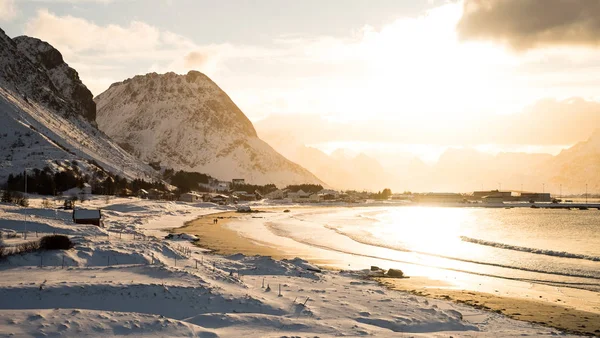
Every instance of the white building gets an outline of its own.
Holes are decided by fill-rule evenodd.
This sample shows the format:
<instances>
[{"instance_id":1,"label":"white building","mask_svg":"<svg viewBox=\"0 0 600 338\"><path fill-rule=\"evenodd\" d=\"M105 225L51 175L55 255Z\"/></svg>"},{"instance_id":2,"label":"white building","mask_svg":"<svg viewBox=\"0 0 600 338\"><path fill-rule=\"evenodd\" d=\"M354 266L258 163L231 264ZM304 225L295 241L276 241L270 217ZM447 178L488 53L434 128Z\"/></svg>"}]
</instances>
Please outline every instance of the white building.
<instances>
[{"instance_id":1,"label":"white building","mask_svg":"<svg viewBox=\"0 0 600 338\"><path fill-rule=\"evenodd\" d=\"M245 179L232 179L232 180L231 184L234 185L244 185L245 183Z\"/></svg>"},{"instance_id":2,"label":"white building","mask_svg":"<svg viewBox=\"0 0 600 338\"><path fill-rule=\"evenodd\" d=\"M266 198L271 199L283 199L287 197L287 190L283 189L279 189L265 195Z\"/></svg>"},{"instance_id":3,"label":"white building","mask_svg":"<svg viewBox=\"0 0 600 338\"><path fill-rule=\"evenodd\" d=\"M301 189L296 192L289 192L287 193L287 197L293 200L302 199L307 199L312 194L303 191L302 189Z\"/></svg>"},{"instance_id":4,"label":"white building","mask_svg":"<svg viewBox=\"0 0 600 338\"><path fill-rule=\"evenodd\" d=\"M189 192L181 195L179 199L180 201L189 202L193 202L202 201L202 195L199 194L195 192Z\"/></svg>"}]
</instances>

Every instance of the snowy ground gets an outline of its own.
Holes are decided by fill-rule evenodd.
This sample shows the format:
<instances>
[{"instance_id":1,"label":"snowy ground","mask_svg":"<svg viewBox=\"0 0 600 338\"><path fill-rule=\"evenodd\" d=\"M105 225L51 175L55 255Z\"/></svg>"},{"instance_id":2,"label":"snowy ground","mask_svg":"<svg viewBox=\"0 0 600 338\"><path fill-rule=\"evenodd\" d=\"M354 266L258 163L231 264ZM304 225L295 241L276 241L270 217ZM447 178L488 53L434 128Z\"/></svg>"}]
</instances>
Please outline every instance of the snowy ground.
<instances>
[{"instance_id":1,"label":"snowy ground","mask_svg":"<svg viewBox=\"0 0 600 338\"><path fill-rule=\"evenodd\" d=\"M442 301L431 300L386 289L364 278L365 272L310 271L311 265L301 259L275 261L267 257L235 255L227 257L208 254L188 242L164 240L166 229L178 227L200 215L228 209L211 204L191 204L176 202L159 202L134 199L113 199L108 204L101 198L86 203L85 207L102 207L107 229L73 224L67 211L41 208L41 199L32 199L32 208L23 208L0 204L0 231L23 233L26 224L29 240L48 233L67 234L77 243L75 248L66 252L48 252L14 256L0 263L0 336L78 336L174 336L223 337L244 335L261 337L318 336L423 336L444 337L553 336L561 333L555 330L509 319L501 315ZM24 238L4 239L7 246L22 242Z\"/></svg>"}]
</instances>

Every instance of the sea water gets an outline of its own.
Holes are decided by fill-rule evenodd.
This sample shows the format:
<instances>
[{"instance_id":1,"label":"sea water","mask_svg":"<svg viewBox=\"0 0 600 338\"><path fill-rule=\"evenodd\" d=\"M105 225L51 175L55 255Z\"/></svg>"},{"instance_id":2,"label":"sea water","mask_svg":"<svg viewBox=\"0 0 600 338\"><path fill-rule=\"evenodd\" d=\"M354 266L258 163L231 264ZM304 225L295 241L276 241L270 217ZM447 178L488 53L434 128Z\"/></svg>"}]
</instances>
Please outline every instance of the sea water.
<instances>
[{"instance_id":1,"label":"sea water","mask_svg":"<svg viewBox=\"0 0 600 338\"><path fill-rule=\"evenodd\" d=\"M398 262L403 262L450 271L558 286L565 286L595 291L600 291L600 211L595 209L585 210L567 210L516 208L448 208L442 207L394 206L388 207L349 208L298 210L291 218L268 223L269 228L279 236L285 236L307 245L360 257L367 257Z\"/></svg>"}]
</instances>

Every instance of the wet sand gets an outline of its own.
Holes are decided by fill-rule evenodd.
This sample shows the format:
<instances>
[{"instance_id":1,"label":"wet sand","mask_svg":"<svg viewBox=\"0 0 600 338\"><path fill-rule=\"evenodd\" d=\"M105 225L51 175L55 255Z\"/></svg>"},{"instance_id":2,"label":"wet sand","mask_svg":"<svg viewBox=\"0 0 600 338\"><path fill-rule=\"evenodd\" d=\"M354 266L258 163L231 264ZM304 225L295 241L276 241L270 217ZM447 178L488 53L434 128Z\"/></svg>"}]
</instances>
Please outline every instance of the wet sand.
<instances>
[{"instance_id":1,"label":"wet sand","mask_svg":"<svg viewBox=\"0 0 600 338\"><path fill-rule=\"evenodd\" d=\"M462 303L481 309L500 313L512 318L539 324L578 334L593 335L600 336L600 311L597 313L578 310L566 305L562 304L560 299L551 302L501 296L489 293L466 290L453 289L449 283L424 277L414 277L405 279L383 278L375 278L379 283L391 289L411 293L417 295ZM263 212L248 214L242 214L235 212L224 212L202 216L195 220L188 222L182 227L173 230L173 232L194 234L200 238L198 245L215 253L225 255L240 253L247 255L259 255L270 256L277 259L300 257L305 258L318 265L326 262L308 258L310 254L294 251L290 252L285 249L271 244L250 239L242 236L237 232L228 228L226 224L233 220L238 220L248 217L263 218L265 213L274 212L281 212L281 210L268 210ZM218 219L218 223L213 223L214 219Z\"/></svg>"},{"instance_id":2,"label":"wet sand","mask_svg":"<svg viewBox=\"0 0 600 338\"><path fill-rule=\"evenodd\" d=\"M473 306L478 308L503 314L514 319L535 323L556 328L573 333L600 336L600 313L595 313L578 310L560 304L561 300L557 300L553 303L548 302L500 296L488 293L464 290L459 290L444 288L445 285L441 284L437 287L423 287L423 285L429 285L428 281L424 281L420 278L397 279L391 278L375 278L379 283L391 289L407 292L417 295L439 299L448 300Z\"/></svg>"},{"instance_id":3,"label":"wet sand","mask_svg":"<svg viewBox=\"0 0 600 338\"><path fill-rule=\"evenodd\" d=\"M239 253L250 256L254 255L269 256L275 259L292 259L298 257L305 258L311 255L307 252L300 252L296 250L288 251L284 248L276 246L272 244L244 237L237 232L228 228L226 225L229 221L243 219L248 217L259 218L263 218L266 213L277 212L283 212L279 209L269 209L254 213L241 213L230 211L201 216L195 220L187 222L183 227L173 229L172 232L177 233L186 233L196 235L200 239L197 244L201 247L210 250L214 253L222 255L231 255ZM331 262L321 259L309 259L313 264L320 265L326 265ZM212 222L217 219L217 224Z\"/></svg>"},{"instance_id":4,"label":"wet sand","mask_svg":"<svg viewBox=\"0 0 600 338\"><path fill-rule=\"evenodd\" d=\"M215 253L223 255L230 255L240 253L247 255L259 255L270 256L275 259L294 258L280 249L265 243L248 239L240 235L235 231L231 230L225 226L228 221L237 220L248 215L231 211L201 216L195 220L187 222L184 226L173 230L176 233L186 233L196 235L200 240L198 244L202 247L210 250ZM254 213L251 217L260 217L261 213ZM212 223L216 219L218 223Z\"/></svg>"}]
</instances>

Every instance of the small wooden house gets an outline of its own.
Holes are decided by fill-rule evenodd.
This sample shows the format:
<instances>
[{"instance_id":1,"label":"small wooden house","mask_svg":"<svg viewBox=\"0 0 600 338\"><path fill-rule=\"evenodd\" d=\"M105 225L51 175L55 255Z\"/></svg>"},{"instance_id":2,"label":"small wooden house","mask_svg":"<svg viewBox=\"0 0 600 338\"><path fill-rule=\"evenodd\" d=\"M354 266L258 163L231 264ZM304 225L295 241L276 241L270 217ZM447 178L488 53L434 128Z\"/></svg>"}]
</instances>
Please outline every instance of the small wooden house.
<instances>
[{"instance_id":1,"label":"small wooden house","mask_svg":"<svg viewBox=\"0 0 600 338\"><path fill-rule=\"evenodd\" d=\"M188 192L181 195L179 199L180 201L189 202L195 202L200 201L202 200L202 196L199 194L195 192Z\"/></svg>"},{"instance_id":2,"label":"small wooden house","mask_svg":"<svg viewBox=\"0 0 600 338\"><path fill-rule=\"evenodd\" d=\"M77 224L92 224L97 226L101 226L101 211L98 209L74 209L73 212L73 221Z\"/></svg>"}]
</instances>

